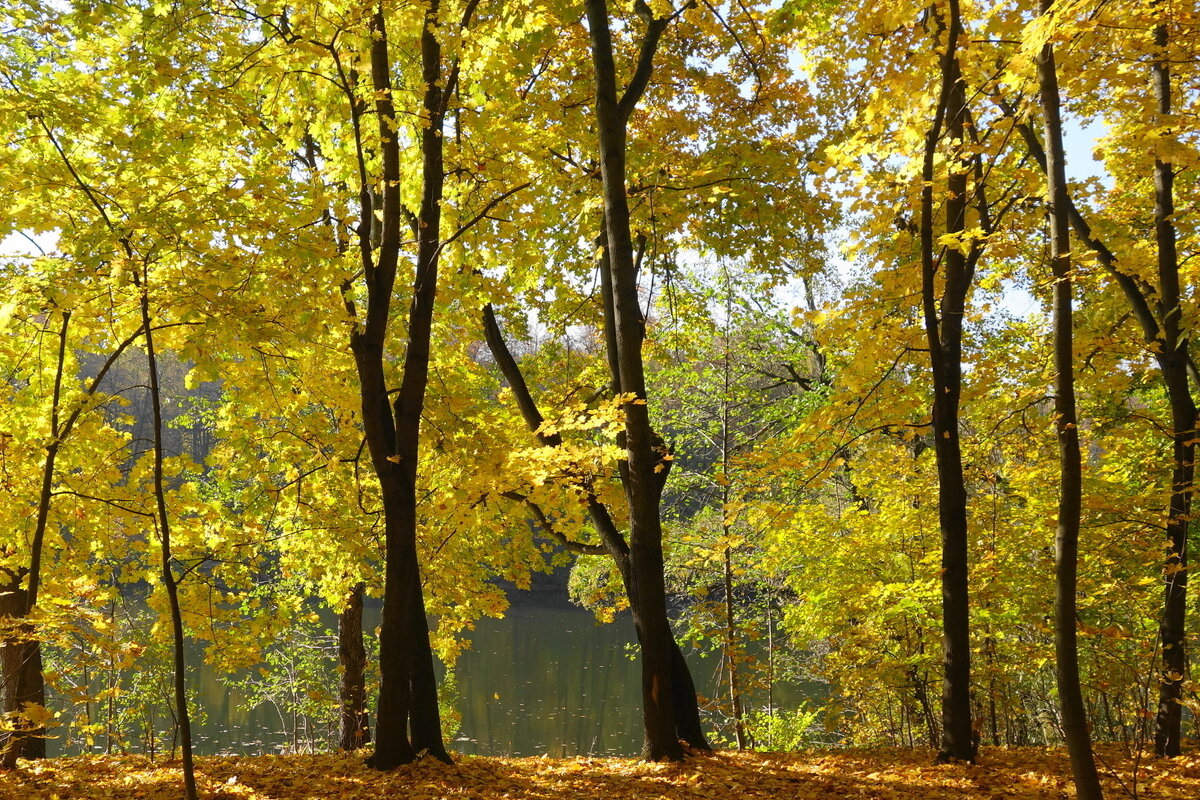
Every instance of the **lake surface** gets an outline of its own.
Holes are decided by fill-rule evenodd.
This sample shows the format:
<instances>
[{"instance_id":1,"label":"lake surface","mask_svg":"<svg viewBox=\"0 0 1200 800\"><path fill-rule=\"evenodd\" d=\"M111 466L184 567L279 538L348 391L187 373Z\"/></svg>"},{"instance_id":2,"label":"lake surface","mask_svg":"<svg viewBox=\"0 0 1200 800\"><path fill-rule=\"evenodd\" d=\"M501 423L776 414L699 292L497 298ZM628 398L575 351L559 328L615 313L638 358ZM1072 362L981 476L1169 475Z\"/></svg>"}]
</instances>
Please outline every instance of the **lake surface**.
<instances>
[{"instance_id":1,"label":"lake surface","mask_svg":"<svg viewBox=\"0 0 1200 800\"><path fill-rule=\"evenodd\" d=\"M635 657L633 623L627 615L610 624L598 624L591 612L571 606L518 604L510 608L503 619L480 619L454 670L456 690L452 699L460 724L447 719L448 749L464 754L511 756L635 755L641 750L640 669ZM192 647L188 680L191 700L199 712L193 724L193 740L197 754L233 753L250 755L304 748L307 742L336 741L336 731L309 731L304 722L267 701L254 705L225 684L213 669L201 663L199 647ZM686 654L700 694L712 697L719 693L718 658ZM75 752L105 749L99 739L90 747L58 740L50 741L51 752ZM336 673L331 659L319 681L322 691L336 695ZM776 703L785 706L807 693L788 686L777 686ZM169 710L163 705L156 710L155 728L170 730ZM378 608L367 608L363 626L370 632L378 623ZM127 740L132 751L143 752L146 746ZM158 743L160 749L171 748L170 740Z\"/></svg>"},{"instance_id":2,"label":"lake surface","mask_svg":"<svg viewBox=\"0 0 1200 800\"><path fill-rule=\"evenodd\" d=\"M462 721L447 747L462 754L497 755L631 755L641 751L640 674L637 662L631 659L635 637L632 621L627 617L605 625L597 624L591 612L571 607L515 606L501 619L483 618L469 635L471 646L461 654L455 669L457 688L456 707ZM207 718L194 727L197 753L235 752L249 754L277 752L289 745L288 721L267 702L248 709L238 694L221 683L211 669L201 665L194 676L194 697ZM378 609L367 608L364 626L368 631L378 624ZM704 668L704 659L694 658L697 667Z\"/></svg>"},{"instance_id":3,"label":"lake surface","mask_svg":"<svg viewBox=\"0 0 1200 800\"><path fill-rule=\"evenodd\" d=\"M583 609L516 607L503 620L483 619L471 636L472 648L461 656L457 672L461 728L451 747L465 754L510 755L630 755L640 751L642 738L640 716L640 669L632 656L635 637L632 621L628 616L606 625L597 624L593 615Z\"/></svg>"}]
</instances>

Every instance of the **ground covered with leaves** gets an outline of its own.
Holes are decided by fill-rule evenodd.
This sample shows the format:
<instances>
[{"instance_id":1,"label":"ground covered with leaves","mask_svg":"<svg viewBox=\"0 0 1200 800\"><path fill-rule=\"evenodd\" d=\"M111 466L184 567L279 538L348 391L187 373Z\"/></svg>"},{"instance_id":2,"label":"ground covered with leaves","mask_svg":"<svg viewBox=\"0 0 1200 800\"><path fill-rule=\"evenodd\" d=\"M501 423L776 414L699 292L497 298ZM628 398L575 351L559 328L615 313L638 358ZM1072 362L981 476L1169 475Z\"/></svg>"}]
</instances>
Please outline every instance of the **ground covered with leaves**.
<instances>
[{"instance_id":1,"label":"ground covered with leaves","mask_svg":"<svg viewBox=\"0 0 1200 800\"><path fill-rule=\"evenodd\" d=\"M360 758L349 755L316 755L198 758L197 763L201 796L210 800L285 800L411 798L423 800L559 800L563 798L675 800L746 800L754 798L862 798L866 800L940 800L944 798L1013 798L1043 800L1074 797L1065 752L1045 749L987 749L978 765L936 764L929 752L905 750L851 750L779 754L725 752L690 758L682 764L646 764L633 759L581 758L576 759L461 757L453 767L429 760L385 774L365 768ZM0 800L122 798L176 800L182 795L178 763L153 763L141 757L86 756L22 763L19 770L0 774ZM1165 759L1134 758L1120 750L1101 750L1106 797L1169 798L1200 799L1200 756Z\"/></svg>"}]
</instances>

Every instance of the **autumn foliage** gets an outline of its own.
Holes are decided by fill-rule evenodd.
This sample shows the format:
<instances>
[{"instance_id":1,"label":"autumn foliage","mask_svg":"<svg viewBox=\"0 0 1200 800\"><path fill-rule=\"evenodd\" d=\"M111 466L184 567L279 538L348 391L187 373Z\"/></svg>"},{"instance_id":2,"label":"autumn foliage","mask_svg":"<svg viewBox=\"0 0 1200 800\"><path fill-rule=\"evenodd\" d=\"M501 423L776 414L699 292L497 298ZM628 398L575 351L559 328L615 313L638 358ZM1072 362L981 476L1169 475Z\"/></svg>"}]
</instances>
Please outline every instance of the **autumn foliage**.
<instances>
[{"instance_id":1,"label":"autumn foliage","mask_svg":"<svg viewBox=\"0 0 1200 800\"><path fill-rule=\"evenodd\" d=\"M199 662L291 720L292 750L365 744L369 719L379 768L442 752L454 663L478 619L499 616L536 573L570 568L570 595L605 621L630 613L642 652L645 756L679 759L679 740L781 751L822 744L919 748L809 756L718 755L676 766L479 759L371 776L347 758L201 759L204 792L260 798L426 786L429 794L723 794L953 796L955 791L1037 797L1063 791L1058 751L1018 749L1089 738L1174 757L1200 717L1187 654L1196 645L1196 593L1187 594L1195 467L1200 183L1200 19L1191 5L1167 0L937 1L435 0L32 0L0 8L0 554L1 766L24 765L3 784L19 795L166 790L173 771L130 759L35 761L51 736L73 749L158 754L187 739L184 675ZM1196 796L1189 760L1136 765L1101 748L1106 789ZM685 653L697 647L720 661L719 686L698 701ZM813 688L802 704L782 708L776 690L788 681ZM978 767L932 767L921 747L970 761ZM362 612L380 602L385 609L378 638Z\"/></svg>"}]
</instances>

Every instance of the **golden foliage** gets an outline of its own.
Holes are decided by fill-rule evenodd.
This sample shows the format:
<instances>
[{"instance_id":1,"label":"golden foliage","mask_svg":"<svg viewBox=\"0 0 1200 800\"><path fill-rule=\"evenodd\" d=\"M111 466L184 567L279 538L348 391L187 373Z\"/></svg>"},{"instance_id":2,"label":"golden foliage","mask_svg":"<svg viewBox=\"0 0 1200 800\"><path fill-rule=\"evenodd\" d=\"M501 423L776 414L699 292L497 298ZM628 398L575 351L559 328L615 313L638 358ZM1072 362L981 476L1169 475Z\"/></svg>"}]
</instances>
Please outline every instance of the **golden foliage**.
<instances>
[{"instance_id":1,"label":"golden foliage","mask_svg":"<svg viewBox=\"0 0 1200 800\"><path fill-rule=\"evenodd\" d=\"M985 749L979 765L936 764L929 751L896 749L788 753L724 753L692 758L681 764L650 764L633 759L583 758L578 759L462 757L454 766L428 760L387 773L369 770L353 755L206 757L197 760L197 777L202 797L218 800L313 800L327 798L374 800L378 798L463 799L521 798L525 800L590 797L662 800L716 800L726 798L860 798L864 800L936 800L957 798L1019 798L1023 800L1058 800L1072 795L1066 753L1052 748ZM180 782L178 767L137 757L84 756L24 763L22 770L0 775L0 800L90 800L94 798L125 798L141 800L177 798ZM1137 766L1136 790L1160 799L1200 797L1200 758L1183 757L1170 760L1141 760ZM1134 785L1134 763L1123 750L1100 748L1102 771L1108 793L1118 797Z\"/></svg>"}]
</instances>

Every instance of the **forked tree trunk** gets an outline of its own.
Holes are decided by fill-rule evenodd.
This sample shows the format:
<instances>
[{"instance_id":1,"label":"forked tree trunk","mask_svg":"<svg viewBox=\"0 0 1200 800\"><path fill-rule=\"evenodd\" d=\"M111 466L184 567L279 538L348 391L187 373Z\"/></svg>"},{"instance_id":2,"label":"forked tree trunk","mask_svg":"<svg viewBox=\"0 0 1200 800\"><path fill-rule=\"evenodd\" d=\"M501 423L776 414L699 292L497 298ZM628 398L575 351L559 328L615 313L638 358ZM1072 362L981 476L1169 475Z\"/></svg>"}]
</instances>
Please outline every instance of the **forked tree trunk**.
<instances>
[{"instance_id":1,"label":"forked tree trunk","mask_svg":"<svg viewBox=\"0 0 1200 800\"><path fill-rule=\"evenodd\" d=\"M482 310L485 338L502 374L509 385L528 428L544 447L561 446L562 440L558 433L548 435L540 432L544 420L501 331L493 307L489 304ZM697 750L711 750L703 733L695 687L687 662L676 641L672 638L671 669L676 735ZM617 528L607 507L585 486L585 500L589 514L602 543L599 552L607 554L613 559L628 597L629 591L629 547L625 538ZM575 551L597 554L594 548L567 542L562 543ZM619 376L613 376L613 394L619 393ZM606 339L612 326L606 312ZM611 280L604 278L602 284L608 286Z\"/></svg>"},{"instance_id":2,"label":"forked tree trunk","mask_svg":"<svg viewBox=\"0 0 1200 800\"><path fill-rule=\"evenodd\" d=\"M49 520L57 458L63 438L70 433L79 412L75 411L64 421L60 420L60 401L66 365L67 339L72 312L62 312L50 412L50 437L42 467L41 482L34 528L30 544L29 567L5 572L4 596L0 598L0 623L5 626L0 632L0 674L3 684L3 709L5 720L14 728L0 736L0 769L15 768L17 758L44 758L46 754L45 729L39 725L31 725L21 715L31 704L45 707L45 682L42 667L41 643L35 626L27 621L36 607L40 587L42 556Z\"/></svg>"},{"instance_id":3,"label":"forked tree trunk","mask_svg":"<svg viewBox=\"0 0 1200 800\"><path fill-rule=\"evenodd\" d=\"M420 34L425 122L421 136L423 195L417 221L417 259L401 383L393 406L389 407L384 368L386 333L401 244L402 216L398 130L392 92L385 12L378 10L372 20L371 66L382 161L382 222L376 259L374 255L372 186L361 186L362 218L359 235L368 293L366 323L352 334L351 345L359 375L368 450L381 487L385 520L385 586L380 638L381 682L374 751L367 764L387 770L426 754L449 763L442 736L430 642L417 555L417 490L420 426L430 363L431 337L440 251L441 200L444 181L442 133L447 89L442 71L441 47L437 35L439 0L429 0Z\"/></svg>"}]
</instances>

